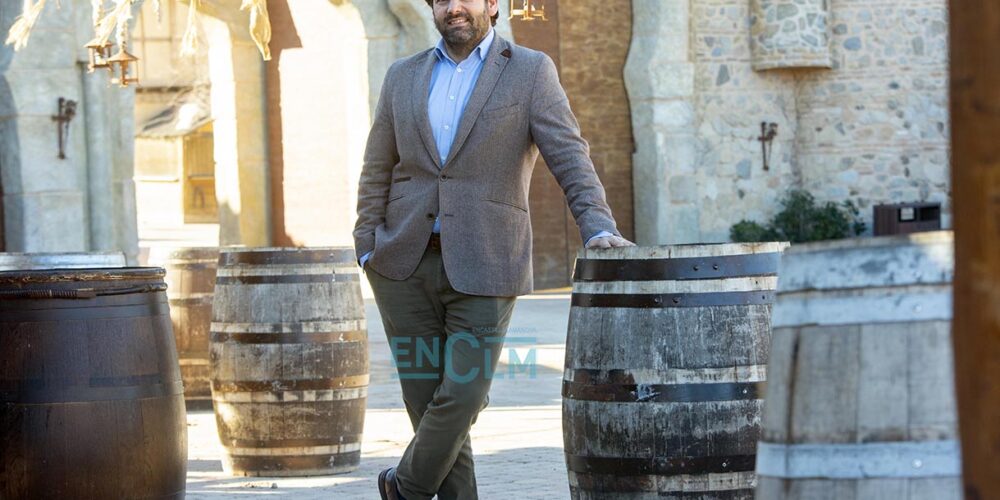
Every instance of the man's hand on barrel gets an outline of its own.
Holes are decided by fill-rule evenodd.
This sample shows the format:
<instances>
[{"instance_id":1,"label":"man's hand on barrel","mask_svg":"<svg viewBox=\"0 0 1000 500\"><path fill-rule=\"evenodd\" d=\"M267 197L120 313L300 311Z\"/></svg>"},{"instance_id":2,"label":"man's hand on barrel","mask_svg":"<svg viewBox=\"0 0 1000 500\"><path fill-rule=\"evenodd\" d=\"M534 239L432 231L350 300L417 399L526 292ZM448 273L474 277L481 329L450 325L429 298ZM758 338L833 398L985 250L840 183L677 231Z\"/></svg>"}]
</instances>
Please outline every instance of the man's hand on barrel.
<instances>
[{"instance_id":1,"label":"man's hand on barrel","mask_svg":"<svg viewBox=\"0 0 1000 500\"><path fill-rule=\"evenodd\" d=\"M608 235L606 236L600 236L592 238L587 242L586 248L602 248L625 247L635 246L635 243L621 237L613 235Z\"/></svg>"}]
</instances>

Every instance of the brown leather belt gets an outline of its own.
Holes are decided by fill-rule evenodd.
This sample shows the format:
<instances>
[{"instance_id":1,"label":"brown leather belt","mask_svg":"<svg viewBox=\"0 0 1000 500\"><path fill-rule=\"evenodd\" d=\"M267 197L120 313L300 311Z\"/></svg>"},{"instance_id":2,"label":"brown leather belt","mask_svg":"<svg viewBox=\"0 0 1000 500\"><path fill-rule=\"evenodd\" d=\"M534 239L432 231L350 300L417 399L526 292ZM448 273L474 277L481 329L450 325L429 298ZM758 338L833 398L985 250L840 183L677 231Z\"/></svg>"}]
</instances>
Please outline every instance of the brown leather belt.
<instances>
[{"instance_id":1,"label":"brown leather belt","mask_svg":"<svg viewBox=\"0 0 1000 500\"><path fill-rule=\"evenodd\" d=\"M441 243L440 234L436 233L432 233L428 242L427 248L439 251L441 250Z\"/></svg>"}]
</instances>

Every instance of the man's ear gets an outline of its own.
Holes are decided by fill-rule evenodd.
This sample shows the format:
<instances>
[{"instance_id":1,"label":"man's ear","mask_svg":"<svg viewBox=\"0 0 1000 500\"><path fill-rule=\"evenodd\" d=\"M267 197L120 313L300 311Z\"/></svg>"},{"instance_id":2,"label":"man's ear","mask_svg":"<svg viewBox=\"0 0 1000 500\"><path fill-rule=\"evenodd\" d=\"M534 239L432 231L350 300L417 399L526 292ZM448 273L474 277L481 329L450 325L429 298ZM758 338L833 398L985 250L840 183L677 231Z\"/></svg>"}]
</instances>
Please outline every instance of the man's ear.
<instances>
[{"instance_id":1,"label":"man's ear","mask_svg":"<svg viewBox=\"0 0 1000 500\"><path fill-rule=\"evenodd\" d=\"M488 0L488 10L491 17L498 14L499 10L499 0Z\"/></svg>"}]
</instances>

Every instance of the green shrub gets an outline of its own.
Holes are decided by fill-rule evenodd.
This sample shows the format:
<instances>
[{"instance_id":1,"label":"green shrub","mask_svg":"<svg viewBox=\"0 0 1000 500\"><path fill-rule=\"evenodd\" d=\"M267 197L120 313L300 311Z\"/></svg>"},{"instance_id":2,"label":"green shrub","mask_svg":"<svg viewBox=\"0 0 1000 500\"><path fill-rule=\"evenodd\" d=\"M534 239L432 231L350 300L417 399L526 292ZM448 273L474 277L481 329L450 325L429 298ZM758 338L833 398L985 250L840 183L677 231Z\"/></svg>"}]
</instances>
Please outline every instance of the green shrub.
<instances>
[{"instance_id":1,"label":"green shrub","mask_svg":"<svg viewBox=\"0 0 1000 500\"><path fill-rule=\"evenodd\" d=\"M742 220L730 228L730 239L735 242L788 241L796 243L852 237L863 233L867 225L860 219L860 213L856 205L849 200L839 204L828 202L818 206L812 194L803 190L790 190L780 202L782 208L766 226L753 221Z\"/></svg>"}]
</instances>

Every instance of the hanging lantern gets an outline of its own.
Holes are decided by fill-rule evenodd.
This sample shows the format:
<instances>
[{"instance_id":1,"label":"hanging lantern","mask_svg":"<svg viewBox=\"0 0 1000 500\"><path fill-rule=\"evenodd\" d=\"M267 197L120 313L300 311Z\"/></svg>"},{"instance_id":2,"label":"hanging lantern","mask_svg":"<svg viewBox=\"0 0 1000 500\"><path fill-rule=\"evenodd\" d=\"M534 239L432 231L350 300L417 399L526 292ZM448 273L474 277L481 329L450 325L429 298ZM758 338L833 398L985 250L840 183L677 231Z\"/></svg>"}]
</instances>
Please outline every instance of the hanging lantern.
<instances>
[{"instance_id":1,"label":"hanging lantern","mask_svg":"<svg viewBox=\"0 0 1000 500\"><path fill-rule=\"evenodd\" d=\"M113 73L113 70L107 60L111 55L111 47L114 45L108 41L102 42L96 38L86 44L85 47L88 51L89 55L88 73L93 73L96 68L109 68Z\"/></svg>"},{"instance_id":2,"label":"hanging lantern","mask_svg":"<svg viewBox=\"0 0 1000 500\"><path fill-rule=\"evenodd\" d=\"M113 74L117 71L119 77L113 78L113 82L117 81L121 87L126 87L131 83L138 83L139 79L130 75L134 74L132 63L138 62L138 58L127 52L125 43L123 42L120 47L118 52L107 61Z\"/></svg>"},{"instance_id":3,"label":"hanging lantern","mask_svg":"<svg viewBox=\"0 0 1000 500\"><path fill-rule=\"evenodd\" d=\"M538 19L544 21L548 20L545 13L545 9L544 0L510 0L510 14L509 19L519 18L522 21L531 21Z\"/></svg>"}]
</instances>

